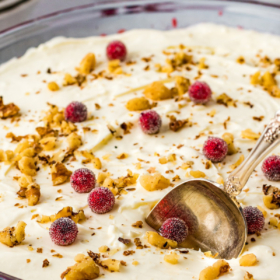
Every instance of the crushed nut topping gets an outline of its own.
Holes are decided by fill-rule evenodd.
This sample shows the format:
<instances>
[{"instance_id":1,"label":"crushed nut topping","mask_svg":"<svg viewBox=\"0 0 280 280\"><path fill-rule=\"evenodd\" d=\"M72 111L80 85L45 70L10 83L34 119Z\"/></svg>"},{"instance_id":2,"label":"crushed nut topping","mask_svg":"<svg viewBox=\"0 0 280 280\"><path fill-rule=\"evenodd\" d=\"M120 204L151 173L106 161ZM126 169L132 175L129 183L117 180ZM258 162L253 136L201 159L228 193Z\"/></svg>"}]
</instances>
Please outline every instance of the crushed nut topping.
<instances>
[{"instance_id":1,"label":"crushed nut topping","mask_svg":"<svg viewBox=\"0 0 280 280\"><path fill-rule=\"evenodd\" d=\"M25 238L25 231L26 223L22 221L19 221L16 227L8 227L6 228L2 231L0 231L0 242L10 247L12 247L21 244L22 242Z\"/></svg>"},{"instance_id":2,"label":"crushed nut topping","mask_svg":"<svg viewBox=\"0 0 280 280\"><path fill-rule=\"evenodd\" d=\"M0 117L1 119L5 119L16 116L19 112L20 111L19 107L14 104L15 103L10 103L6 105L4 105L3 99L4 98L0 96Z\"/></svg>"}]
</instances>

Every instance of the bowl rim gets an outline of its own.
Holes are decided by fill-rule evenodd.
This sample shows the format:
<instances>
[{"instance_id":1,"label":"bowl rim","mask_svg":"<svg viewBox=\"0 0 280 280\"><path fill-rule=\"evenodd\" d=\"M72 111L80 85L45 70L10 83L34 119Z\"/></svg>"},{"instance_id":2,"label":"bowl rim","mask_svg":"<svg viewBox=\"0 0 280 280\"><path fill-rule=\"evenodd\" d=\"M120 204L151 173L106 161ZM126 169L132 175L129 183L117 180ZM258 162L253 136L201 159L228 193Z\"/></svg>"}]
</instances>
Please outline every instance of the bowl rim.
<instances>
[{"instance_id":1,"label":"bowl rim","mask_svg":"<svg viewBox=\"0 0 280 280\"><path fill-rule=\"evenodd\" d=\"M4 38L4 37L14 33L25 29L35 24L38 24L50 21L50 20L60 18L58 17L89 11L89 9L99 11L97 10L115 9L119 8L135 6L135 5L142 6L153 4L180 4L198 6L206 5L207 6L213 6L218 5L222 7L242 7L250 5L252 7L258 8L261 7L265 7L270 10L270 12L276 11L280 12L280 4L276 4L252 0L253 1L247 0L186 0L137 0L132 2L131 0L99 0L94 3L87 4L75 6L70 8L64 9L34 18L12 26L0 31L0 39Z\"/></svg>"}]
</instances>

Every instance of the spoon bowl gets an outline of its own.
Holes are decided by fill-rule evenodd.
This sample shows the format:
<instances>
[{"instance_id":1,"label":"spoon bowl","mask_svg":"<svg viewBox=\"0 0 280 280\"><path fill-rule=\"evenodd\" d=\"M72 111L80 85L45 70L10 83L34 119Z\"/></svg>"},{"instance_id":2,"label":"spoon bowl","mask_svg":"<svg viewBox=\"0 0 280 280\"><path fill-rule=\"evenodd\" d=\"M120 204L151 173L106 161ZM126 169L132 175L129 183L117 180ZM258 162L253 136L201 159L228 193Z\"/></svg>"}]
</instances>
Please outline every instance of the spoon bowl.
<instances>
[{"instance_id":1,"label":"spoon bowl","mask_svg":"<svg viewBox=\"0 0 280 280\"><path fill-rule=\"evenodd\" d=\"M265 128L257 143L248 156L228 177L224 187L209 180L201 178L187 181L180 184L173 189L159 201L146 218L146 222L153 228L158 231L165 220L169 218L176 217L180 218L185 221L188 227L188 235L180 247L190 248L196 250L209 251L213 254L219 253L217 257L227 259L236 258L241 254L245 244L247 235L247 227L242 210L236 198L242 190L256 167L266 155L274 149L280 142L280 109L274 118Z\"/></svg>"},{"instance_id":2,"label":"spoon bowl","mask_svg":"<svg viewBox=\"0 0 280 280\"><path fill-rule=\"evenodd\" d=\"M213 254L218 253L218 257L226 259L237 258L242 251L246 241L247 233L247 229L246 222L243 215L242 209L222 190L220 185L205 179L195 179L184 182L173 189L154 207L146 219L146 222L152 227L158 231L162 224L167 218L177 217L185 221L188 227L189 233L185 241L179 247L191 248L197 250L201 249L204 252L209 251Z\"/></svg>"}]
</instances>

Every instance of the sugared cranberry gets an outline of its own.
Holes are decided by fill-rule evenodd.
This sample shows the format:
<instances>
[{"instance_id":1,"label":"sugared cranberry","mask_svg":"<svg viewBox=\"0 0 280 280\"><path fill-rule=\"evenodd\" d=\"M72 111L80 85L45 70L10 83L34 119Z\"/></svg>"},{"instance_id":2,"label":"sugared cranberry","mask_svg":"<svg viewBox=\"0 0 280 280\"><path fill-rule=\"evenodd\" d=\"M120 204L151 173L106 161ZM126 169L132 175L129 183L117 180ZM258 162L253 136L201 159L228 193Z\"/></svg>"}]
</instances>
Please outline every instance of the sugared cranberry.
<instances>
[{"instance_id":1,"label":"sugared cranberry","mask_svg":"<svg viewBox=\"0 0 280 280\"><path fill-rule=\"evenodd\" d=\"M263 214L258 208L250 206L243 208L243 212L247 223L248 231L249 234L253 234L257 232L259 232L263 229L265 222L265 220Z\"/></svg>"},{"instance_id":2,"label":"sugared cranberry","mask_svg":"<svg viewBox=\"0 0 280 280\"><path fill-rule=\"evenodd\" d=\"M89 194L88 201L89 206L92 211L98 214L103 214L108 212L111 211L115 203L115 198L111 190L105 187L100 187L95 189Z\"/></svg>"},{"instance_id":3,"label":"sugared cranberry","mask_svg":"<svg viewBox=\"0 0 280 280\"><path fill-rule=\"evenodd\" d=\"M94 173L90 170L86 168L80 168L82 169L78 169L71 175L70 180L71 185L76 192L81 193L87 193L91 191L95 186L96 181Z\"/></svg>"},{"instance_id":4,"label":"sugared cranberry","mask_svg":"<svg viewBox=\"0 0 280 280\"><path fill-rule=\"evenodd\" d=\"M205 142L203 148L203 153L205 157L213 162L219 162L223 160L226 156L228 151L228 146L226 142L222 139L217 137L209 137Z\"/></svg>"},{"instance_id":5,"label":"sugared cranberry","mask_svg":"<svg viewBox=\"0 0 280 280\"><path fill-rule=\"evenodd\" d=\"M109 43L106 49L107 58L110 60L118 59L122 61L125 60L127 54L127 50L125 44L120 41L113 41Z\"/></svg>"},{"instance_id":6,"label":"sugared cranberry","mask_svg":"<svg viewBox=\"0 0 280 280\"><path fill-rule=\"evenodd\" d=\"M267 157L263 162L262 166L262 170L266 178L271 181L280 181L280 156L276 155L274 155Z\"/></svg>"},{"instance_id":7,"label":"sugared cranberry","mask_svg":"<svg viewBox=\"0 0 280 280\"><path fill-rule=\"evenodd\" d=\"M157 112L153 110L147 110L149 111L145 111L140 114L140 118L139 119L140 125L144 133L149 134L155 134L159 132L160 128L162 123L161 118Z\"/></svg>"},{"instance_id":8,"label":"sugared cranberry","mask_svg":"<svg viewBox=\"0 0 280 280\"><path fill-rule=\"evenodd\" d=\"M211 90L208 84L204 82L198 81L197 81L189 87L189 96L192 101L197 104L203 104L207 103L210 99L212 94Z\"/></svg>"},{"instance_id":9,"label":"sugared cranberry","mask_svg":"<svg viewBox=\"0 0 280 280\"><path fill-rule=\"evenodd\" d=\"M188 228L185 222L182 220L178 218L169 218L163 223L159 231L162 236L168 239L170 239L179 243L183 242L187 236L188 232Z\"/></svg>"},{"instance_id":10,"label":"sugared cranberry","mask_svg":"<svg viewBox=\"0 0 280 280\"><path fill-rule=\"evenodd\" d=\"M67 120L73 123L78 122L82 122L86 120L87 118L87 108L83 103L77 101L70 103L66 108L64 113L66 121Z\"/></svg>"},{"instance_id":11,"label":"sugared cranberry","mask_svg":"<svg viewBox=\"0 0 280 280\"><path fill-rule=\"evenodd\" d=\"M57 245L64 246L72 244L75 240L77 236L78 232L78 228L74 221L69 218L67 218L63 217L58 219L51 224L49 231L50 236L52 241Z\"/></svg>"}]
</instances>

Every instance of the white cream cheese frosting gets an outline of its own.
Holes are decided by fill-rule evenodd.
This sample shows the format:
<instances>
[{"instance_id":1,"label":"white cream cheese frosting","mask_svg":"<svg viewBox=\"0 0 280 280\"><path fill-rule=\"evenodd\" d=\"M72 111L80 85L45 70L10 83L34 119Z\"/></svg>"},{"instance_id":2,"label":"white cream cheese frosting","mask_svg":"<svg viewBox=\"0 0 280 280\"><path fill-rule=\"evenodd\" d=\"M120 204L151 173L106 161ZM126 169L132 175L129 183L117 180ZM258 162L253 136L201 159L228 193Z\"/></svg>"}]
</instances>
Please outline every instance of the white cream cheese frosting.
<instances>
[{"instance_id":1,"label":"white cream cheese frosting","mask_svg":"<svg viewBox=\"0 0 280 280\"><path fill-rule=\"evenodd\" d=\"M194 162L191 170L201 170L207 178L217 182L221 176L225 179L231 170L230 166L236 162L242 154L246 157L256 141L241 138L241 132L249 128L258 134L274 115L280 104L280 100L271 96L259 86L253 86L250 82L250 76L257 72L272 71L273 67L260 64L260 57L268 56L272 61L279 57L280 37L206 23L172 31L134 30L115 35L77 39L59 37L26 52L24 56L13 59L0 67L0 93L6 103L14 102L20 109L21 119L12 123L9 119L0 121L0 149L13 151L18 145L5 137L8 131L18 135L36 134L35 128L43 124L44 112L48 110L48 102L63 109L72 101L84 102L93 118L78 124L78 132L84 143L78 150L89 150L111 134L106 125L117 126L124 122L134 124L129 133L120 140L112 139L95 151L94 155L102 160L102 170L93 169L92 164L82 164L82 158L67 163L66 167L72 171L82 167L90 168L96 175L106 169L115 178L126 175L129 168L133 173L146 174L150 168L154 168L170 180L177 174L181 179L173 184L192 178L187 171L180 168L183 163L190 160ZM49 168L40 168L35 178L41 189L41 200L36 206L27 206L27 201L18 199L17 193L19 186L14 177L20 176L20 171L1 162L0 177L0 230L17 224L20 220L26 223L26 237L23 243L12 248L0 243L0 271L25 279L60 279L61 273L74 263L74 257L89 250L97 253L100 246L107 245L114 253L113 258L125 261L128 266L122 266L120 272L111 273L101 269L102 276L109 279L199 279L199 272L216 261L200 252L190 249L188 254L179 254L179 264L172 265L164 261L165 250L158 249L148 244L144 237L146 232L152 230L144 221L151 208L171 187L161 191L148 192L137 182L133 190L116 198L116 204L111 212L101 215L92 213L87 206L87 195L74 192L69 182L53 187ZM167 74L156 71L155 64L165 64L169 47L184 45L197 64L203 57L208 68L199 70L196 64L187 69L172 72L170 76L182 75L194 82L200 70L199 80L207 82L213 91L212 100L206 105L195 105L185 99L177 102L173 99L158 102L154 109L160 114L163 124L159 134L147 135L142 132L138 122L139 112L129 112L125 106L126 102L136 96L143 96L143 90L135 91L119 97L124 92L167 78ZM232 270L219 279L242 280L247 270L258 280L278 279L280 258L280 231L268 224L269 218L280 211L266 209L268 213L265 227L260 236L250 235L244 251L256 254L258 265L251 267L241 267L237 258L229 261ZM122 40L128 49L127 61L135 61L134 65L122 63L123 71L131 75L117 75L111 80L104 78L95 79L91 74L83 86L62 86L65 73L77 74L76 68L87 53L91 52L96 55L97 64L94 74L107 69L106 45L114 39ZM51 224L41 224L31 217L35 214L51 215L69 205L75 210L84 209L87 220L78 225L78 237L74 244L64 247L55 245L50 239L48 229ZM226 132L233 133L235 146L241 149L238 153L227 157L222 164L216 164L207 170L203 164L202 145L209 135L220 137ZM261 185L269 183L258 166L239 198L243 206L263 206ZM191 119L193 125L175 132L168 129L170 111L178 119ZM120 237L133 239L137 237L151 248L139 250L133 245L128 248L117 240ZM236 107L217 104L216 99L223 92L236 101ZM161 165L155 153L161 156L176 155L176 161ZM54 80L61 88L53 93L46 85ZM135 250L134 255L124 256L123 250ZM131 227L137 221L143 221L143 228ZM116 157L122 153L127 153L128 157L122 160ZM42 263L47 258L51 264L42 269ZM236 61L241 55L246 60L242 65ZM57 150L65 148L65 141L61 140ZM97 132L84 132L83 127L89 127ZM141 158L141 170L135 167ZM166 87L173 87L175 82L169 82ZM216 113L212 118L209 114L214 109ZM252 118L263 116L260 122ZM43 253L37 253L37 248L43 248ZM273 186L280 187L280 183L272 182ZM148 63L141 58L151 58ZM53 257L59 253L63 258ZM95 104L99 104L101 108L97 110ZM280 77L276 76L276 80L280 83ZM149 64L150 70L144 70ZM276 149L274 153L279 153L280 149ZM140 264L133 265L134 260ZM49 67L52 73L47 73ZM30 251L30 244L34 250Z\"/></svg>"}]
</instances>

